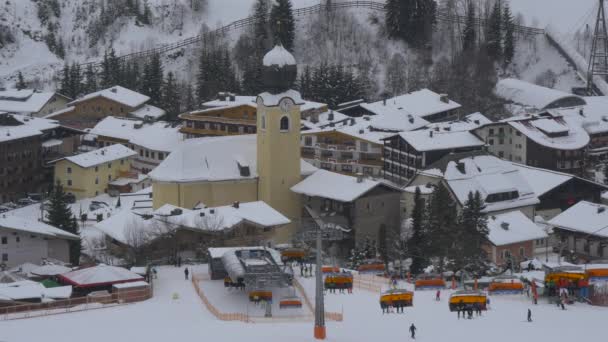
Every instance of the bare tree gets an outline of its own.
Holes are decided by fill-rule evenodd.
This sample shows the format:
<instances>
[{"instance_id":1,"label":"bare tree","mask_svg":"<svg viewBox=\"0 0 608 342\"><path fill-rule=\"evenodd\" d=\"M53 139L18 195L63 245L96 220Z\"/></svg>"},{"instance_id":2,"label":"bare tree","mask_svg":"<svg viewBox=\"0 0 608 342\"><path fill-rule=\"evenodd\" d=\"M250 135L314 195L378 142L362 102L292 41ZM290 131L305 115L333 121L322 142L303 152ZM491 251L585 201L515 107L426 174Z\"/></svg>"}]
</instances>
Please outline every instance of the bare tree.
<instances>
[{"instance_id":1,"label":"bare tree","mask_svg":"<svg viewBox=\"0 0 608 342\"><path fill-rule=\"evenodd\" d=\"M137 263L141 262L145 255L146 247L148 247L152 237L146 226L141 220L133 218L126 228L124 234L125 242L127 246L129 254L130 261Z\"/></svg>"}]
</instances>

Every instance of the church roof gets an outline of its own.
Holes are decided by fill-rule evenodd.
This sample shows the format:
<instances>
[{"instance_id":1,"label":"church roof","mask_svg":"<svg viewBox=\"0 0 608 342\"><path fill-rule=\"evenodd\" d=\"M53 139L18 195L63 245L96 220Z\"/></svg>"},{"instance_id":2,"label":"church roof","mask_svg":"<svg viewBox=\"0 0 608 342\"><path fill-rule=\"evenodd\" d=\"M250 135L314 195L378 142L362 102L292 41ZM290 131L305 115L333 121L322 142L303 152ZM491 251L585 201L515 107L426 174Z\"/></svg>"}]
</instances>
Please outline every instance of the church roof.
<instances>
[{"instance_id":1,"label":"church roof","mask_svg":"<svg viewBox=\"0 0 608 342\"><path fill-rule=\"evenodd\" d=\"M223 137L207 137L187 140L155 169L149 175L153 181L170 182L224 181L229 180L238 180L257 179L257 135L238 135ZM305 161L301 161L302 175L310 175L317 169Z\"/></svg>"}]
</instances>

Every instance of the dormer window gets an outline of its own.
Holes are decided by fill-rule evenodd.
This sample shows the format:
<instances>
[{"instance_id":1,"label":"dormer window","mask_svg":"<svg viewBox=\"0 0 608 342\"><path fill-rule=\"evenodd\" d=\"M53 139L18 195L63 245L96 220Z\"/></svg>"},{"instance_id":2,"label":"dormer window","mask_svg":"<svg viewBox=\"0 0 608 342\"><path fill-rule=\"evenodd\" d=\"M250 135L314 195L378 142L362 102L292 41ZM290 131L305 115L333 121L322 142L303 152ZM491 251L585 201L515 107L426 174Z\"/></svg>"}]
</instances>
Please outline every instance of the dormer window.
<instances>
[{"instance_id":1,"label":"dormer window","mask_svg":"<svg viewBox=\"0 0 608 342\"><path fill-rule=\"evenodd\" d=\"M486 197L485 202L489 203L493 203L498 202L511 200L519 198L519 194L518 191L512 191L508 192L505 192L490 194Z\"/></svg>"}]
</instances>

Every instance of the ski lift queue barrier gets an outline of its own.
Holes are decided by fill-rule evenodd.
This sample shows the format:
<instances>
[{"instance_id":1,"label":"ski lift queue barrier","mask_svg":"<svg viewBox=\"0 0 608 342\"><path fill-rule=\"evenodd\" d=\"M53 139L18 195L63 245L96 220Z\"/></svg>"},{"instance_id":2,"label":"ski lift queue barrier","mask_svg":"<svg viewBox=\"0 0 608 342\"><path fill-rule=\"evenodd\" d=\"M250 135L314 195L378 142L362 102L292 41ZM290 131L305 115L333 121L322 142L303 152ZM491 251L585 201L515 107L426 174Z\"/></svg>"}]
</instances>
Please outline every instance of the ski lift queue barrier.
<instances>
[{"instance_id":1,"label":"ski lift queue barrier","mask_svg":"<svg viewBox=\"0 0 608 342\"><path fill-rule=\"evenodd\" d=\"M311 312L314 312L314 307L307 294L305 290L298 280L295 277L293 280L293 286L298 289L299 292L301 293L304 300L305 304ZM343 321L343 313L325 311L325 318L332 321L341 322Z\"/></svg>"},{"instance_id":2,"label":"ski lift queue barrier","mask_svg":"<svg viewBox=\"0 0 608 342\"><path fill-rule=\"evenodd\" d=\"M353 278L353 286L358 289L365 290L378 293L382 291L382 286L387 285L387 280L380 278L376 276L365 277L354 273Z\"/></svg>"},{"instance_id":3,"label":"ski lift queue barrier","mask_svg":"<svg viewBox=\"0 0 608 342\"><path fill-rule=\"evenodd\" d=\"M208 310L210 312L219 320L226 321L239 321L247 323L252 323L249 315L241 313L222 313L210 302L201 289L199 285L200 278L193 275L191 278L192 283L197 294Z\"/></svg>"}]
</instances>

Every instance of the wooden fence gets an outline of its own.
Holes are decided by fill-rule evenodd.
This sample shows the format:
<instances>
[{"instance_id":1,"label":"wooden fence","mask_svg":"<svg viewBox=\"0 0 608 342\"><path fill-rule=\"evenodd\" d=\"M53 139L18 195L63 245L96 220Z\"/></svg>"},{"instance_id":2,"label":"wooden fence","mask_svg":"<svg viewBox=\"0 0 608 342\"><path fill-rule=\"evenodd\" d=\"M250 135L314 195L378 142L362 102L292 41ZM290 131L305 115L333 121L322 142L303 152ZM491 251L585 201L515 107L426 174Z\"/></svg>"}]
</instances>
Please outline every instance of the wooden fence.
<instances>
[{"instance_id":1,"label":"wooden fence","mask_svg":"<svg viewBox=\"0 0 608 342\"><path fill-rule=\"evenodd\" d=\"M140 51L118 56L118 59L122 61L135 58L146 58L157 54L161 54L194 44L214 39L235 30L252 26L256 21L256 17L250 16L233 22L217 29L178 41L174 43L166 44L151 49ZM362 8L377 11L385 11L385 4L377 1L346 1L333 3L329 6L325 4L319 4L307 7L294 9L293 12L294 17L297 18L319 13L351 8ZM466 16L451 14L444 10L438 10L436 17L438 21L451 22L456 22L461 24L465 24L467 19ZM514 32L521 35L537 35L544 34L544 30L537 28L518 25L514 25ZM94 68L102 67L103 63L98 61L79 64L82 70L90 65ZM487 20L482 18L475 18L475 24L479 26L486 26Z\"/></svg>"},{"instance_id":2,"label":"wooden fence","mask_svg":"<svg viewBox=\"0 0 608 342\"><path fill-rule=\"evenodd\" d=\"M152 288L127 291L100 296L88 296L72 298L64 300L56 300L51 302L22 304L10 306L0 307L0 320L10 320L37 317L63 313L91 310L127 304L146 300L152 297Z\"/></svg>"}]
</instances>

